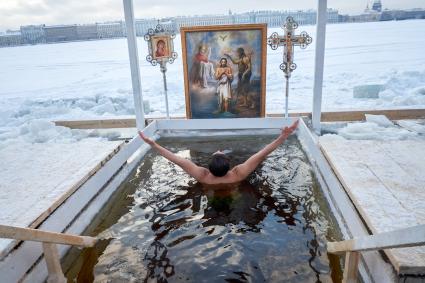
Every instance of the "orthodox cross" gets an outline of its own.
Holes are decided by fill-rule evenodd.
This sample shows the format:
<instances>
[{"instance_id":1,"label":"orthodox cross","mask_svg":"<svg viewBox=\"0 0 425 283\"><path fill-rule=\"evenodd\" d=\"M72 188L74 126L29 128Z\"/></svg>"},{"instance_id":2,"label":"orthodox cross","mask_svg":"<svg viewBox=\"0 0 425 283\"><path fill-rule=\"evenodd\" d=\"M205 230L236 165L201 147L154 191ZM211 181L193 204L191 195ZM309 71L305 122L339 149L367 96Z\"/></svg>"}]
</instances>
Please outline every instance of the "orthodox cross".
<instances>
[{"instance_id":1,"label":"orthodox cross","mask_svg":"<svg viewBox=\"0 0 425 283\"><path fill-rule=\"evenodd\" d=\"M286 91L285 95L286 99L285 104L285 117L288 117L288 111L289 81L292 71L296 69L297 65L293 62L294 54L294 46L299 46L303 49L312 42L312 38L304 31L297 35L294 34L294 30L298 28L298 23L290 16L288 16L283 26L284 31L284 35L280 36L277 32L273 32L267 40L267 44L274 50L281 46L285 47L284 48L283 55L283 61L280 65L280 69L285 73L286 83Z\"/></svg>"},{"instance_id":2,"label":"orthodox cross","mask_svg":"<svg viewBox=\"0 0 425 283\"><path fill-rule=\"evenodd\" d=\"M148 54L145 59L155 67L158 63L163 76L163 81L165 98L166 110L167 119L171 118L169 117L169 105L168 101L166 73L167 69L166 66L167 62L172 64L177 57L177 53L174 50L173 41L175 37L175 34L164 29L164 27L158 23L155 29L150 28L144 36L145 41L147 41L148 45Z\"/></svg>"}]
</instances>

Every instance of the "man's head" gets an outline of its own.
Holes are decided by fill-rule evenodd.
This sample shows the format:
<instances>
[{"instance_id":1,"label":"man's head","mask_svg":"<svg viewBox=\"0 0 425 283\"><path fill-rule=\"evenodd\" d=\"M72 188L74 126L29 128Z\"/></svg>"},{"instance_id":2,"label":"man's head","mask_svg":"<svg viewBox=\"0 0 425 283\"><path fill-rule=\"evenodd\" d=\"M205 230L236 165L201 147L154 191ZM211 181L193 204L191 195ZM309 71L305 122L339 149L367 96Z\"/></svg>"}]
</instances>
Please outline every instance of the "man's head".
<instances>
[{"instance_id":1,"label":"man's head","mask_svg":"<svg viewBox=\"0 0 425 283\"><path fill-rule=\"evenodd\" d=\"M245 56L245 53L244 48L241 47L237 49L237 51L239 58L243 58L241 57Z\"/></svg>"},{"instance_id":2,"label":"man's head","mask_svg":"<svg viewBox=\"0 0 425 283\"><path fill-rule=\"evenodd\" d=\"M226 67L227 65L227 59L225 58L221 58L220 62L220 66L222 67Z\"/></svg>"},{"instance_id":3,"label":"man's head","mask_svg":"<svg viewBox=\"0 0 425 283\"><path fill-rule=\"evenodd\" d=\"M223 152L219 151L216 151L212 156L212 158L209 164L209 170L214 176L218 177L222 177L226 175L230 168L230 164L229 159Z\"/></svg>"}]
</instances>

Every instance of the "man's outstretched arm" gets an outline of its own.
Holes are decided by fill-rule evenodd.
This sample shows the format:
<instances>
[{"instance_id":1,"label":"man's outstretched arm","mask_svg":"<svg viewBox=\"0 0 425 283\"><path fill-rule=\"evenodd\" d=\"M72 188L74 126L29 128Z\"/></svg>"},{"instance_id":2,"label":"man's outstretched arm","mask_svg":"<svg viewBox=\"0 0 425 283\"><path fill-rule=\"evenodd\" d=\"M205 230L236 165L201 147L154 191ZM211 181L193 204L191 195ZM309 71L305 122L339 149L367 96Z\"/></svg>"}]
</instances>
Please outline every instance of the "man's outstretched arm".
<instances>
[{"instance_id":1,"label":"man's outstretched arm","mask_svg":"<svg viewBox=\"0 0 425 283\"><path fill-rule=\"evenodd\" d=\"M238 177L238 179L242 180L246 178L250 173L254 171L261 162L272 152L287 139L287 137L293 133L297 127L299 121L297 120L289 127L285 127L282 131L278 138L277 138L258 152L253 155L247 160L243 163L233 168L232 170Z\"/></svg>"},{"instance_id":2,"label":"man's outstretched arm","mask_svg":"<svg viewBox=\"0 0 425 283\"><path fill-rule=\"evenodd\" d=\"M189 160L176 155L165 148L161 146L141 132L139 132L139 136L147 143L151 146L161 155L170 161L174 163L183 169L187 173L201 183L203 179L208 173L208 169L198 166Z\"/></svg>"}]
</instances>

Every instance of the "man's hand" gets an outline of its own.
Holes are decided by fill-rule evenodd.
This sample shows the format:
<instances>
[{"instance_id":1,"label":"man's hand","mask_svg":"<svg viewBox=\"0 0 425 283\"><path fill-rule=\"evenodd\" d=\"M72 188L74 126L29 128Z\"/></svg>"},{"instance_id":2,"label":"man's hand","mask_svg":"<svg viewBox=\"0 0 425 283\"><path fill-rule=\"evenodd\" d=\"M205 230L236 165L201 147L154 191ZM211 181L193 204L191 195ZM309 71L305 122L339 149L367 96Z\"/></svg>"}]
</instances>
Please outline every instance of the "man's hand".
<instances>
[{"instance_id":1,"label":"man's hand","mask_svg":"<svg viewBox=\"0 0 425 283\"><path fill-rule=\"evenodd\" d=\"M295 131L298 125L299 121L300 120L296 120L290 127L286 127L282 129L281 135L278 137L283 140L282 141L284 140Z\"/></svg>"},{"instance_id":2,"label":"man's hand","mask_svg":"<svg viewBox=\"0 0 425 283\"><path fill-rule=\"evenodd\" d=\"M148 137L143 133L140 131L138 132L140 137L141 137L143 141L152 146L155 144L155 141Z\"/></svg>"}]
</instances>

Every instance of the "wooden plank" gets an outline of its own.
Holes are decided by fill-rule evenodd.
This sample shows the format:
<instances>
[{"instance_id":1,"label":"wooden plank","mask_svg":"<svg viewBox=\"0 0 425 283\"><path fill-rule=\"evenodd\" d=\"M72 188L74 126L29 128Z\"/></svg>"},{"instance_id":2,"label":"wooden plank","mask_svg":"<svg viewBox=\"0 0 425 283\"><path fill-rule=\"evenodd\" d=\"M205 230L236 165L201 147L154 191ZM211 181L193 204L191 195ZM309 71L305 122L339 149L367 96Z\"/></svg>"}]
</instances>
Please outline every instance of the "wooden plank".
<instances>
[{"instance_id":1,"label":"wooden plank","mask_svg":"<svg viewBox=\"0 0 425 283\"><path fill-rule=\"evenodd\" d=\"M342 185L330 166L320 149L318 142L319 137L311 132L301 119L298 129L297 134L311 164L314 172L321 186L323 192L339 225L340 230L346 240L355 237L369 236L369 232L353 204ZM392 270L391 265L384 260L379 252L375 251L370 251L362 255L363 260L359 266L359 271L362 277L363 282L367 283L378 282L393 282L395 274ZM373 269L373 272L368 271Z\"/></svg>"},{"instance_id":2,"label":"wooden plank","mask_svg":"<svg viewBox=\"0 0 425 283\"><path fill-rule=\"evenodd\" d=\"M36 172L49 179L45 180L36 174L29 174L29 179L25 178L17 182L14 188L5 184L14 184L9 180L3 180L3 186L6 190L1 193L12 192L14 193L5 198L16 202L21 205L22 212L19 212L19 206L11 207L5 212L0 217L3 220L1 224L33 228L37 227L71 195L106 163L111 157L117 153L124 144L122 141L108 142L103 142L101 146L94 147L92 142L85 143L84 140L76 143L76 146L71 145L67 145L65 150L67 154L62 155L58 155L58 146L56 145L54 150L48 149L42 152L41 160L44 160L46 156L51 156L56 155L53 159L59 162L54 164L52 170L48 170L36 169ZM8 240L1 240L0 259L6 255L20 241ZM44 167L45 163L37 161L38 160L25 157L22 169L27 168L29 164ZM84 152L90 156L89 158L76 159L73 151L84 145ZM35 197L29 197L27 190L36 192L37 186L43 186ZM62 162L69 170L60 170ZM3 199L3 204L7 209L8 202ZM37 144L30 147L40 148ZM30 178L34 178L33 182L29 183ZM28 209L26 208L32 205L35 207ZM9 158L12 162L16 159ZM57 173L60 176L52 176ZM19 196L25 196L22 200ZM24 200L28 196L28 201Z\"/></svg>"},{"instance_id":3,"label":"wooden plank","mask_svg":"<svg viewBox=\"0 0 425 283\"><path fill-rule=\"evenodd\" d=\"M93 129L116 128L136 128L136 119L132 118L121 118L119 119L107 119L85 120L64 120L54 121L56 126L62 126L74 129Z\"/></svg>"},{"instance_id":4,"label":"wooden plank","mask_svg":"<svg viewBox=\"0 0 425 283\"><path fill-rule=\"evenodd\" d=\"M48 243L43 243L43 248L44 256L47 266L48 270L48 274L47 283L66 283L67 281L62 271L60 260L56 244Z\"/></svg>"},{"instance_id":5,"label":"wooden plank","mask_svg":"<svg viewBox=\"0 0 425 283\"><path fill-rule=\"evenodd\" d=\"M36 218L28 227L34 228L40 225L48 216L77 190L92 176L102 168L106 163L108 161L123 147L125 143L123 142L113 149L113 151L107 154L107 156L101 160L98 164L85 174L86 175L72 185L68 190L57 199L55 201L50 207Z\"/></svg>"},{"instance_id":6,"label":"wooden plank","mask_svg":"<svg viewBox=\"0 0 425 283\"><path fill-rule=\"evenodd\" d=\"M360 253L356 252L347 252L345 258L345 264L342 283L358 283L358 275L357 277L358 271L358 265L360 257Z\"/></svg>"},{"instance_id":7,"label":"wooden plank","mask_svg":"<svg viewBox=\"0 0 425 283\"><path fill-rule=\"evenodd\" d=\"M71 245L83 247L92 247L97 241L97 239L92 237L65 234L34 229L17 227L4 225L0 225L0 238L6 238L20 240L26 240L40 242L47 242L51 243Z\"/></svg>"},{"instance_id":8,"label":"wooden plank","mask_svg":"<svg viewBox=\"0 0 425 283\"><path fill-rule=\"evenodd\" d=\"M373 141L363 141L335 140L325 140L323 136L320 140L322 151L348 194L371 231L376 234L403 227L424 224L423 213L424 208L420 182L416 182L399 166L390 158L379 158L378 153L386 155L385 151L376 146L385 142ZM425 266L424 256L425 247L418 247L414 248L404 248L389 250L384 250L398 274L420 274L424 272ZM398 176L404 176L400 184L391 179ZM410 188L403 191L404 184L409 184ZM391 149L398 151L394 141ZM400 169L389 170L388 167L394 166ZM414 141L398 141L398 143L412 142ZM415 191L419 192L415 199ZM416 158L410 153L410 158ZM397 186L402 188L397 191ZM415 184L420 187L414 188ZM405 201L409 199L413 201Z\"/></svg>"},{"instance_id":9,"label":"wooden plank","mask_svg":"<svg viewBox=\"0 0 425 283\"><path fill-rule=\"evenodd\" d=\"M357 238L339 242L328 242L327 249L329 253L343 253L349 251L359 251L380 250L394 248L411 247L425 245L425 224L412 227L373 235L367 237Z\"/></svg>"},{"instance_id":10,"label":"wooden plank","mask_svg":"<svg viewBox=\"0 0 425 283\"><path fill-rule=\"evenodd\" d=\"M384 115L392 120L413 119L421 119L425 118L425 109L393 109L389 110L363 110L343 111L321 112L321 122L353 121L365 121L365 114ZM68 120L54 121L55 125L78 129L92 129L115 128L132 128L136 127L136 120L133 118L116 118L114 119L103 119L81 120ZM311 118L311 112L291 112L288 117L307 117ZM275 118L283 117L285 115L278 113L271 113L266 115L266 117ZM160 117L154 118L147 119L147 121L167 119L165 117ZM185 116L175 116L170 119L185 119Z\"/></svg>"},{"instance_id":11,"label":"wooden plank","mask_svg":"<svg viewBox=\"0 0 425 283\"><path fill-rule=\"evenodd\" d=\"M390 110L364 110L352 111L330 112L322 112L321 120L322 122L345 121L365 121L365 114L384 115L391 120L414 119L418 119L425 118L425 109L392 109Z\"/></svg>"}]
</instances>

